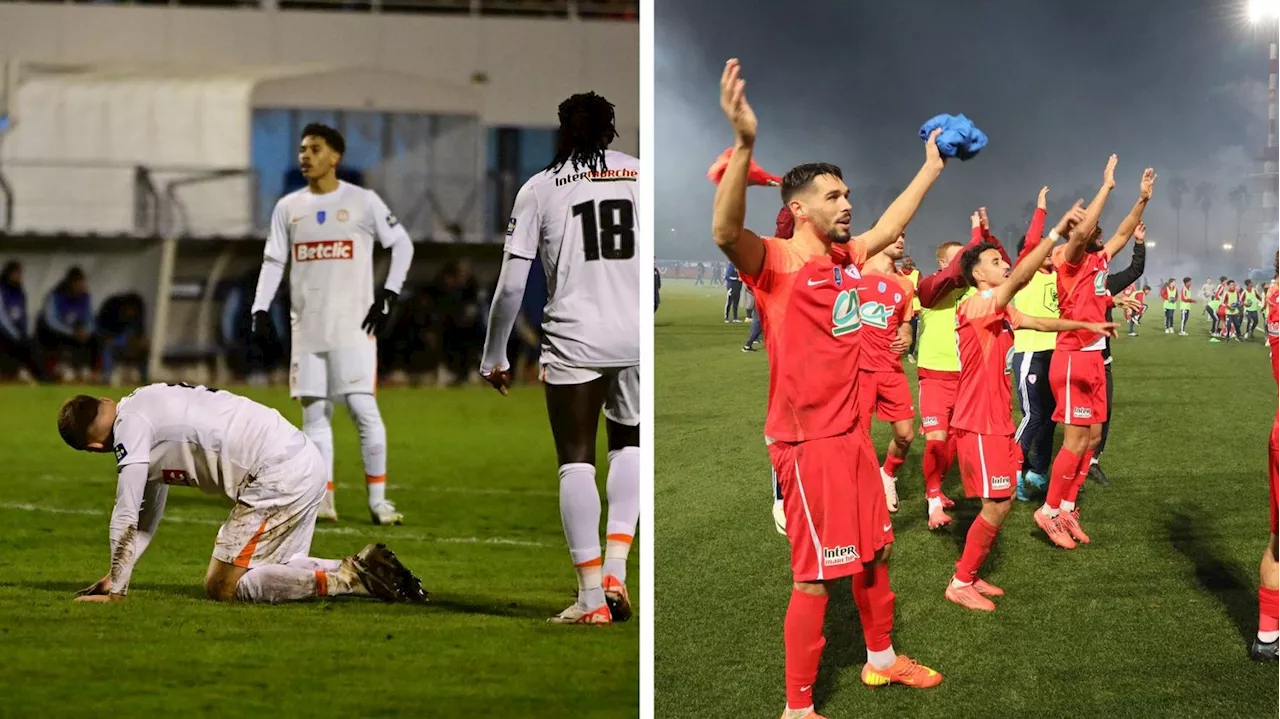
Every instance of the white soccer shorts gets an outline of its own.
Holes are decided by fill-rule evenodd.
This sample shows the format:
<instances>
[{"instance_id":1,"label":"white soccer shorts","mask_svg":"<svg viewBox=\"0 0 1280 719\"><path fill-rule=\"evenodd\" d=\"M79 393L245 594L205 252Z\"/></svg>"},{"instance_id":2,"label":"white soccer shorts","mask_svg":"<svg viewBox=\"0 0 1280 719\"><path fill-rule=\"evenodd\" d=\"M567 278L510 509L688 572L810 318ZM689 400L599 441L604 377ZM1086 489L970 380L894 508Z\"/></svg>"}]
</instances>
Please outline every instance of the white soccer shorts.
<instances>
[{"instance_id":1,"label":"white soccer shorts","mask_svg":"<svg viewBox=\"0 0 1280 719\"><path fill-rule=\"evenodd\" d=\"M363 394L372 394L376 391L377 367L377 343L371 340L365 345L314 353L294 353L291 362L289 380L291 398L313 397L324 398L356 393Z\"/></svg>"},{"instance_id":2,"label":"white soccer shorts","mask_svg":"<svg viewBox=\"0 0 1280 719\"><path fill-rule=\"evenodd\" d=\"M326 467L319 450L309 439L298 453L262 472L250 482L240 494L227 520L218 531L213 557L222 562L245 568L266 564L283 564L295 555L308 556L314 533L318 510L326 490Z\"/></svg>"},{"instance_id":3,"label":"white soccer shorts","mask_svg":"<svg viewBox=\"0 0 1280 719\"><path fill-rule=\"evenodd\" d=\"M573 367L557 363L541 365L541 377L543 382L553 385L574 385L587 383L606 376L609 381L604 408L604 415L611 421L628 426L638 426L640 422L640 382L638 366L599 368L589 368Z\"/></svg>"}]
</instances>

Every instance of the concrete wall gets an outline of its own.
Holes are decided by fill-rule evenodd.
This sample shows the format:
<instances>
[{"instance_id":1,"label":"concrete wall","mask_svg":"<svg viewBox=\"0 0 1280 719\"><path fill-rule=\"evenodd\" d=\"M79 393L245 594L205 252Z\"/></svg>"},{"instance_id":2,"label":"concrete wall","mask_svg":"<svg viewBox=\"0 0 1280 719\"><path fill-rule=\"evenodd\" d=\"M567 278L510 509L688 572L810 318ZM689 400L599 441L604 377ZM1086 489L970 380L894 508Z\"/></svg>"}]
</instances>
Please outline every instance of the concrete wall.
<instances>
[{"instance_id":1,"label":"concrete wall","mask_svg":"<svg viewBox=\"0 0 1280 719\"><path fill-rule=\"evenodd\" d=\"M0 57L25 61L96 64L131 63L215 67L294 65L305 63L373 67L424 75L444 82L473 85L481 94L480 117L485 125L555 126L557 102L576 91L595 90L616 104L620 137L615 149L638 152L639 102L639 24L620 22L456 17L431 15L373 15L357 13L6 3L0 5Z\"/></svg>"}]
</instances>

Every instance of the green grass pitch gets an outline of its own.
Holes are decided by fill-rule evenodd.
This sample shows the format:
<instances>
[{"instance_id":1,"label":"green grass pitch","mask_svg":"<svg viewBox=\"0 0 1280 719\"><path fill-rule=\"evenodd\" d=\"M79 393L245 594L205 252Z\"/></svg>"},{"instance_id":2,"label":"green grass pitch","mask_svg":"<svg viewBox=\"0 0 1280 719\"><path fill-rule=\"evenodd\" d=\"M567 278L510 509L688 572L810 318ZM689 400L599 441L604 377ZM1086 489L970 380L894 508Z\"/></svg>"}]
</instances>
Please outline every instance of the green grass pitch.
<instances>
[{"instance_id":1,"label":"green grass pitch","mask_svg":"<svg viewBox=\"0 0 1280 719\"><path fill-rule=\"evenodd\" d=\"M340 523L319 526L311 555L338 558L383 540L422 578L433 599L423 607L345 598L269 606L218 605L203 598L202 580L227 504L195 490L175 487L155 539L135 569L128 600L107 605L72 603L73 593L104 575L110 561L106 527L115 496L113 457L75 453L63 445L54 426L58 403L81 387L0 387L0 464L0 716L147 716L472 717L633 717L639 714L639 621L603 628L550 626L545 620L573 602L576 582L560 526L555 457L540 388L518 387L506 399L487 388L383 390L378 397L389 436L389 496L407 516L404 527L373 527L366 509L358 435L341 408L334 425ZM300 411L283 390L240 390L280 411L300 423ZM636 545L632 551L631 594L641 613ZM602 427L599 472L602 498L605 461Z\"/></svg>"},{"instance_id":2,"label":"green grass pitch","mask_svg":"<svg viewBox=\"0 0 1280 719\"><path fill-rule=\"evenodd\" d=\"M948 530L927 531L921 470L923 443L918 438L898 478L901 508L894 518L896 541L890 574L897 599L894 647L945 674L943 685L927 690L864 687L858 677L866 652L847 581L831 598L826 625L827 644L815 693L819 710L827 717L1277 717L1277 666L1249 662L1245 643L1257 630L1257 569L1268 536L1267 441L1278 404L1263 342L1209 344L1205 324L1197 322L1189 338L1162 334L1163 313L1156 302L1137 337L1114 340L1117 412L1103 463L1113 484L1108 489L1089 482L1081 499L1082 519L1094 543L1071 552L1050 548L1032 524L1032 505L1016 505L983 572L1006 591L993 614L965 611L942 596L976 506L964 497L954 467L943 486L961 510ZM767 354L740 352L750 326L722 324L723 290L675 280L663 287L655 334L655 691L658 716L777 717L784 704L782 621L790 591L788 551L770 516L770 471L762 435L767 386ZM881 459L889 437L887 425L876 423L872 433Z\"/></svg>"}]
</instances>

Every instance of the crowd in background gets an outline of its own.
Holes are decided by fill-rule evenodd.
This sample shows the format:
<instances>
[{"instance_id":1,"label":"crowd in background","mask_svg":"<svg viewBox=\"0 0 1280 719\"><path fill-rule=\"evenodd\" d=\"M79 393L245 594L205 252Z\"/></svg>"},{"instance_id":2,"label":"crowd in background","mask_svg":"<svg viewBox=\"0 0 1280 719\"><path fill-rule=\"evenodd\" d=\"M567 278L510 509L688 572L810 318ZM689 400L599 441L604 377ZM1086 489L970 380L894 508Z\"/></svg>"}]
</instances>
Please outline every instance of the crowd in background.
<instances>
[{"instance_id":1,"label":"crowd in background","mask_svg":"<svg viewBox=\"0 0 1280 719\"><path fill-rule=\"evenodd\" d=\"M24 289L21 264L9 261L0 273L0 379L118 384L147 382L148 326L144 299L135 291L109 296L95 311L88 278L80 268L74 266L42 300L36 313ZM379 381L384 384L460 384L474 382L485 335L492 288L480 285L466 259L447 262L431 280L405 287L388 330L378 339ZM234 380L262 384L284 376L290 362L288 288L282 288L269 311L279 342L263 347L250 341L249 326L258 273L256 268L218 287L214 298L218 305L215 352L220 353ZM517 378L536 382L542 311L546 298L546 280L539 262L530 274L525 300L508 352Z\"/></svg>"}]
</instances>

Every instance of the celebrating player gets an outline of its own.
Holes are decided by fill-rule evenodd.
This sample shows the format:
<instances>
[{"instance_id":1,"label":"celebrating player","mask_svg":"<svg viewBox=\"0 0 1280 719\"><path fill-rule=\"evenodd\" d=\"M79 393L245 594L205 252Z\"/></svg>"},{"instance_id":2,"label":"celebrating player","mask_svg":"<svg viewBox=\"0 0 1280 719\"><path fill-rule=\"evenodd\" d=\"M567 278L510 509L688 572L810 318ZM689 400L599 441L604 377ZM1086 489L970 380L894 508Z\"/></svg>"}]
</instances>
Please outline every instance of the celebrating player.
<instances>
[{"instance_id":1,"label":"celebrating player","mask_svg":"<svg viewBox=\"0 0 1280 719\"><path fill-rule=\"evenodd\" d=\"M1039 241L1011 270L999 247L988 241L966 250L959 259L963 276L978 292L960 303L956 315L960 368L955 407L949 426L956 438L957 451L966 497L981 498L982 509L970 528L955 573L945 592L946 598L969 609L993 611L996 607L989 597L1004 595L1002 590L977 576L1009 511L1022 452L1014 439L1010 375L1014 340L1013 329L1021 327L1050 332L1085 329L1109 334L1114 325L1024 315L1009 305L1016 292L1039 271L1053 244ZM1057 226L1068 229L1084 219L1084 210L1078 202ZM981 226L978 212L972 215L973 228Z\"/></svg>"},{"instance_id":2,"label":"celebrating player","mask_svg":"<svg viewBox=\"0 0 1280 719\"><path fill-rule=\"evenodd\" d=\"M1277 487L1280 482L1280 411L1278 411L1269 440L1270 537L1268 546L1263 555L1260 568L1259 611L1259 630L1251 646L1250 657L1257 661L1273 661L1277 659L1280 645L1280 563L1277 558L1277 542L1278 510L1280 506L1280 492ZM1274 379L1280 383L1280 296L1275 281L1267 290L1265 301L1266 309L1266 335ZM1280 278L1280 252L1276 258L1276 273Z\"/></svg>"},{"instance_id":3,"label":"celebrating player","mask_svg":"<svg viewBox=\"0 0 1280 719\"><path fill-rule=\"evenodd\" d=\"M559 464L561 517L579 582L578 601L550 621L567 624L605 624L630 618L631 608L625 584L627 559L639 516L639 262L636 251L639 211L637 205L638 159L607 149L616 136L613 104L593 93L574 95L559 105L560 145L552 164L521 187L507 231L504 260L492 306L480 373L505 396L510 382L509 362L505 354L510 332L518 314L533 259L540 255L550 290L543 318L542 370L547 406ZM596 437L602 407L606 421L609 464L607 483L608 511L606 549L602 562L599 532L601 505L596 482Z\"/></svg>"},{"instance_id":4,"label":"celebrating player","mask_svg":"<svg viewBox=\"0 0 1280 719\"><path fill-rule=\"evenodd\" d=\"M1094 330L1082 329L1058 333L1049 376L1056 404L1053 420L1064 426L1064 440L1053 465L1045 504L1035 513L1035 521L1057 546L1069 549L1091 540L1081 527L1075 501L1090 468L1093 450L1101 439L1102 424L1108 415L1103 349L1107 346L1104 334ZM1114 235L1104 244L1100 241L1101 230L1096 223L1115 184L1116 155L1111 155L1106 166L1103 184L1085 211L1087 216L1070 230L1068 243L1054 248L1052 256L1057 271L1061 318L1092 323L1102 322L1112 298L1105 285L1109 260L1123 249L1139 225L1157 176L1151 168L1146 169L1141 177L1139 198ZM1059 233L1050 233L1049 241L1056 242Z\"/></svg>"},{"instance_id":5,"label":"celebrating player","mask_svg":"<svg viewBox=\"0 0 1280 719\"><path fill-rule=\"evenodd\" d=\"M376 192L337 180L336 169L346 146L342 135L331 127L313 123L303 128L298 164L309 185L280 199L274 210L253 306L252 331L258 342L269 342L273 331L267 312L282 279L285 266L291 259L290 286L292 331L290 381L290 396L302 402L304 431L323 455L328 480L320 518L337 520L333 484L333 398L342 395L359 432L370 514L375 524L399 524L403 518L386 496L387 434L375 398L377 353L376 336L382 331L401 290L414 253L410 238ZM372 258L374 237L393 254L385 286L374 295L372 280Z\"/></svg>"},{"instance_id":6,"label":"celebrating player","mask_svg":"<svg viewBox=\"0 0 1280 719\"><path fill-rule=\"evenodd\" d=\"M896 241L944 167L933 132L926 145L926 160L917 175L872 228L855 239L850 235L851 211L847 188L837 167L825 164L800 165L785 174L781 196L796 221L792 240L764 239L744 228L748 172L757 129L757 119L746 99L737 59L727 61L720 85L720 104L735 132L735 147L715 197L713 225L714 240L755 292L765 317L770 369L769 399L765 429L771 460L782 489L794 582L784 627L787 704L784 719L815 718L812 692L824 643L823 626L828 600L827 582L850 575L869 654L861 675L863 682L874 687L896 682L923 688L941 683L942 675L894 652L890 638L895 598L889 585L887 561L893 536L878 464L859 404L859 374L862 320L856 287L864 261Z\"/></svg>"},{"instance_id":7,"label":"celebrating player","mask_svg":"<svg viewBox=\"0 0 1280 719\"><path fill-rule=\"evenodd\" d=\"M901 235L895 242L866 260L856 284L863 327L861 333L863 352L859 367L860 403L869 427L872 414L892 425L893 435L880 471L888 508L891 513L897 513L896 473L906 457L913 439L915 410L902 362L902 354L910 347L912 339L911 319L914 290L910 278L897 272L895 263L903 258L906 238Z\"/></svg>"},{"instance_id":8,"label":"celebrating player","mask_svg":"<svg viewBox=\"0 0 1280 719\"><path fill-rule=\"evenodd\" d=\"M419 581L381 543L343 560L309 557L317 513L325 495L327 479L325 460L312 441L274 410L234 394L202 386L155 384L140 388L119 402L80 395L67 400L59 410L58 429L64 441L75 450L115 454L118 471L116 501L110 522L111 570L98 582L81 592L80 601L103 601L125 597L136 562L152 540L164 510L169 486L191 486L209 494L223 494L235 504L227 521L219 530L205 582L208 598L219 601L276 602L345 594L370 595L391 601L419 601L427 599Z\"/></svg>"}]
</instances>

